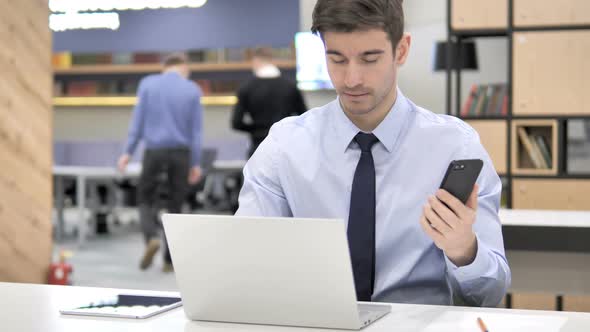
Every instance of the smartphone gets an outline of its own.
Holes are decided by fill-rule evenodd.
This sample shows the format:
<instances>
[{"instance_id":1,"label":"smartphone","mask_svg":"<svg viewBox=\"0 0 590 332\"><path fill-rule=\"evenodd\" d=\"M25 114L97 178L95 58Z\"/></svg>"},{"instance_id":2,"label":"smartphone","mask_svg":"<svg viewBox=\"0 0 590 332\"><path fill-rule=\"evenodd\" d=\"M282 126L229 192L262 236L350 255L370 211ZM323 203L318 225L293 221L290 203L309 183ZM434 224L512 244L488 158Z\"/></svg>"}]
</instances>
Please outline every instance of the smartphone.
<instances>
[{"instance_id":1,"label":"smartphone","mask_svg":"<svg viewBox=\"0 0 590 332\"><path fill-rule=\"evenodd\" d=\"M467 159L463 160L454 160L450 163L440 186L441 189L444 189L460 200L464 204L465 204L472 192L474 186L483 166L483 161L479 159Z\"/></svg>"}]
</instances>

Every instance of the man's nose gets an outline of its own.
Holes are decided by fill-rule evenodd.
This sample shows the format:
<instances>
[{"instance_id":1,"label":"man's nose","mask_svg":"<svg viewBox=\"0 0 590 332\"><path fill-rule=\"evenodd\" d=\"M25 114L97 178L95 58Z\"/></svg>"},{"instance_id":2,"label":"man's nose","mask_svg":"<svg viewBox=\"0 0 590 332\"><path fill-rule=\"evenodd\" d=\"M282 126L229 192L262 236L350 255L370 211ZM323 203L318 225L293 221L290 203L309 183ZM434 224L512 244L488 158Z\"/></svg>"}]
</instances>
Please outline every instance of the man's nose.
<instances>
[{"instance_id":1,"label":"man's nose","mask_svg":"<svg viewBox=\"0 0 590 332\"><path fill-rule=\"evenodd\" d=\"M362 77L361 68L357 65L353 63L350 63L346 69L344 83L347 88L353 88L362 85Z\"/></svg>"}]
</instances>

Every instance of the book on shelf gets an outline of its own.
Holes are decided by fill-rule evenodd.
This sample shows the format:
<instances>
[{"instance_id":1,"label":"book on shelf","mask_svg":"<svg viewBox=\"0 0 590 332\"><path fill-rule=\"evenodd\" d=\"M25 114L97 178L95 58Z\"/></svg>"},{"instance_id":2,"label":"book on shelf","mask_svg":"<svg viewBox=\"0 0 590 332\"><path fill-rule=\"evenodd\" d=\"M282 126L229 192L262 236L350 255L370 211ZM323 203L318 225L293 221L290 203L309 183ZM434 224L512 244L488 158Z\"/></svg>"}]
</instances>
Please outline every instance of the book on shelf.
<instances>
[{"instance_id":1,"label":"book on shelf","mask_svg":"<svg viewBox=\"0 0 590 332\"><path fill-rule=\"evenodd\" d=\"M470 91L467 99L462 108L460 113L461 117L466 117L469 113L472 104L477 94L478 90L477 84L473 84L470 89Z\"/></svg>"},{"instance_id":2,"label":"book on shelf","mask_svg":"<svg viewBox=\"0 0 590 332\"><path fill-rule=\"evenodd\" d=\"M225 60L228 62L243 62L249 60L250 52L248 48L229 48L225 49Z\"/></svg>"},{"instance_id":3,"label":"book on shelf","mask_svg":"<svg viewBox=\"0 0 590 332\"><path fill-rule=\"evenodd\" d=\"M200 88L204 96L205 95L210 95L212 92L211 82L210 80L200 79L198 80L194 80L194 81Z\"/></svg>"},{"instance_id":4,"label":"book on shelf","mask_svg":"<svg viewBox=\"0 0 590 332\"><path fill-rule=\"evenodd\" d=\"M53 82L53 96L56 97L62 96L64 93L64 85L62 81L59 81L57 80Z\"/></svg>"},{"instance_id":5,"label":"book on shelf","mask_svg":"<svg viewBox=\"0 0 590 332\"><path fill-rule=\"evenodd\" d=\"M54 68L70 68L72 64L72 54L69 52L57 52L59 53L54 53L52 56L52 64Z\"/></svg>"},{"instance_id":6,"label":"book on shelf","mask_svg":"<svg viewBox=\"0 0 590 332\"><path fill-rule=\"evenodd\" d=\"M97 95L98 85L96 81L71 81L66 86L66 94L69 96L92 96Z\"/></svg>"},{"instance_id":7,"label":"book on shelf","mask_svg":"<svg viewBox=\"0 0 590 332\"><path fill-rule=\"evenodd\" d=\"M542 169L546 169L550 168L550 164L546 161L537 142L533 136L528 134L524 127L517 127L517 133L521 143L530 160L532 161L534 168Z\"/></svg>"},{"instance_id":8,"label":"book on shelf","mask_svg":"<svg viewBox=\"0 0 590 332\"><path fill-rule=\"evenodd\" d=\"M152 52L148 53L133 53L132 59L134 64L155 64L159 63L163 59L162 58L160 54L155 52Z\"/></svg>"},{"instance_id":9,"label":"book on shelf","mask_svg":"<svg viewBox=\"0 0 590 332\"><path fill-rule=\"evenodd\" d=\"M205 51L203 50L192 50L186 53L189 59L189 62L196 63L200 63L205 62Z\"/></svg>"},{"instance_id":10,"label":"book on shelf","mask_svg":"<svg viewBox=\"0 0 590 332\"><path fill-rule=\"evenodd\" d=\"M548 168L551 168L552 162L552 158L548 143L543 135L534 135L534 139L538 146L545 162L548 166Z\"/></svg>"},{"instance_id":11,"label":"book on shelf","mask_svg":"<svg viewBox=\"0 0 590 332\"><path fill-rule=\"evenodd\" d=\"M113 64L122 65L127 65L132 63L133 61L133 54L131 53L116 53L112 55L112 62Z\"/></svg>"},{"instance_id":12,"label":"book on shelf","mask_svg":"<svg viewBox=\"0 0 590 332\"><path fill-rule=\"evenodd\" d=\"M462 107L460 114L461 117L476 117L499 116L505 116L507 113L507 88L506 84L473 84L469 94Z\"/></svg>"},{"instance_id":13,"label":"book on shelf","mask_svg":"<svg viewBox=\"0 0 590 332\"><path fill-rule=\"evenodd\" d=\"M83 53L79 54L72 54L72 65L87 65L108 64L112 64L113 60L112 54L108 53Z\"/></svg>"}]
</instances>

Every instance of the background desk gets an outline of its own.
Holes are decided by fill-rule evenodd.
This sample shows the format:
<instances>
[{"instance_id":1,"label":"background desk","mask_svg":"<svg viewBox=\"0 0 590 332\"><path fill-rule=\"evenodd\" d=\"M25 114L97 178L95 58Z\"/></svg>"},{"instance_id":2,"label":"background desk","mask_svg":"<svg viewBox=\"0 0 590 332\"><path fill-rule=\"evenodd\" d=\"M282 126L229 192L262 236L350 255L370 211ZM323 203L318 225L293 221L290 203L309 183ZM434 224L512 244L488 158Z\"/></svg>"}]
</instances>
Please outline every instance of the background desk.
<instances>
[{"instance_id":1,"label":"background desk","mask_svg":"<svg viewBox=\"0 0 590 332\"><path fill-rule=\"evenodd\" d=\"M117 292L171 295L177 293L120 290L96 288L0 283L0 292L2 299L0 314L0 327L2 331L84 332L123 331L127 332L168 331L200 332L205 331L292 331L296 332L315 331L337 331L333 330L295 328L287 327L188 321L181 307L166 313L144 320L66 316L59 315L58 310L63 307L69 307L87 298L112 294ZM461 322L469 322L478 315L484 319L489 318L488 327L491 332L506 331L534 331L526 327L535 326L534 332L557 331L547 324L540 328L543 322L562 321L561 332L590 331L590 314L563 312L531 311L483 308L473 308L438 306L392 304L392 312L363 331L371 332L428 331L436 332L479 331L475 322L466 328L460 329ZM513 324L510 329L493 329L491 322L501 320Z\"/></svg>"},{"instance_id":2,"label":"background desk","mask_svg":"<svg viewBox=\"0 0 590 332\"><path fill-rule=\"evenodd\" d=\"M555 210L537 210L515 209L500 209L499 214L500 219L503 226L521 226L544 227L559 227L582 228L590 228L590 211L577 211Z\"/></svg>"},{"instance_id":3,"label":"background desk","mask_svg":"<svg viewBox=\"0 0 590 332\"><path fill-rule=\"evenodd\" d=\"M64 179L73 178L76 180L76 198L78 232L78 242L80 246L84 243L87 231L87 225L85 216L85 212L87 207L86 198L87 185L91 182L99 182L114 186L114 180L133 179L138 178L141 172L141 164L130 164L124 173L119 172L115 167L64 166L53 166L53 174L55 178L55 183L57 219L57 238L61 239L63 235L64 223L63 211L64 205ZM241 171L247 161L244 160L215 160L211 169L205 181L205 192L209 192L213 190L213 180L214 176L222 176L229 173Z\"/></svg>"}]
</instances>

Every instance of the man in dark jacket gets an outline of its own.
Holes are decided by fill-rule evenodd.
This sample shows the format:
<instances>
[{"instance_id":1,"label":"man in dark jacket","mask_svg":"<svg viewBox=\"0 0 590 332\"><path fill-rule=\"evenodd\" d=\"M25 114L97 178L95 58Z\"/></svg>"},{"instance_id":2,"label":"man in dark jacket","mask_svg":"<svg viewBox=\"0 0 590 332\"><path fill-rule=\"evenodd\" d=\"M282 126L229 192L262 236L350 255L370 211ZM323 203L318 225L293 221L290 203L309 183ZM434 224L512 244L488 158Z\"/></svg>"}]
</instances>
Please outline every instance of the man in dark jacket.
<instances>
[{"instance_id":1,"label":"man in dark jacket","mask_svg":"<svg viewBox=\"0 0 590 332\"><path fill-rule=\"evenodd\" d=\"M286 117L304 113L307 109L302 96L295 83L288 79L281 76L280 70L272 62L272 54L269 48L257 48L254 52L252 62L253 70L256 77L241 87L238 93L238 102L235 107L232 119L232 128L249 133L251 140L251 146L249 154L250 157L267 135L270 128L274 123Z\"/></svg>"}]
</instances>

